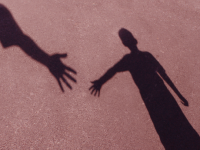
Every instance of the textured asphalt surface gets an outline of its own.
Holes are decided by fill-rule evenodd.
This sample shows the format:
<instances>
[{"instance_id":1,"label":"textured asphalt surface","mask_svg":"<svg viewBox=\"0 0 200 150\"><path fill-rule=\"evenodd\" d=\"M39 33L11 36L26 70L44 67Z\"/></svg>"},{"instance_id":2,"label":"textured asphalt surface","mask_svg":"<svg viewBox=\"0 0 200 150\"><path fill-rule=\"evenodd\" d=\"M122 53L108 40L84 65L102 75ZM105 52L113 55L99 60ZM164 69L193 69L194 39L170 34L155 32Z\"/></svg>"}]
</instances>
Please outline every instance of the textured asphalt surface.
<instances>
[{"instance_id":1,"label":"textured asphalt surface","mask_svg":"<svg viewBox=\"0 0 200 150\"><path fill-rule=\"evenodd\" d=\"M62 92L57 82L46 67L31 58L22 51L19 47L13 46L4 49L0 44L0 149L4 150L60 150L162 150L164 149L156 132L147 110L142 100L137 87L133 81L129 72L118 73L102 87L101 93L100 97L93 97L88 90L91 85L90 81L97 79L124 56L130 51L122 44L118 35L119 29L123 27L131 31L138 41L138 46L141 51L148 51L157 59L166 71L168 75L182 94L189 101L189 107L185 107L180 103L180 99L172 92L183 112L195 130L200 134L200 30L200 2L196 0L191 1L187 0L147 0L143 1L139 0L97 0L95 1L88 0L0 0L0 3L6 6L10 11L23 32L33 39L38 46L44 51L49 54L60 53L68 53L67 58L62 59L63 63L71 67L77 71L77 75L72 75L78 82L74 83L67 79L73 88L72 91L63 84L65 92Z\"/></svg>"}]
</instances>

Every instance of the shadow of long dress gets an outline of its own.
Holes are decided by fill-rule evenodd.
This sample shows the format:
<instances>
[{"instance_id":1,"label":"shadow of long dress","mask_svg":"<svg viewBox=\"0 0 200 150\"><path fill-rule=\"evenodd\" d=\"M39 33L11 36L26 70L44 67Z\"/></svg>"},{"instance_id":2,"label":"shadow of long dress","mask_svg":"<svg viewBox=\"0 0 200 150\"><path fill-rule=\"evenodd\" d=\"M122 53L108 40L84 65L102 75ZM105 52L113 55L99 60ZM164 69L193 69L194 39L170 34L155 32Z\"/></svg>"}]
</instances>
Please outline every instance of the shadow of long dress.
<instances>
[{"instance_id":1,"label":"shadow of long dress","mask_svg":"<svg viewBox=\"0 0 200 150\"><path fill-rule=\"evenodd\" d=\"M138 87L143 100L145 104L153 123L162 143L166 150L200 150L200 138L197 132L193 128L190 124L187 119L178 105L176 101L165 85L162 79L157 72L163 72L165 71L162 67L157 61L150 53L146 52L141 52L136 56L131 54L125 55L123 59L118 63L116 64L116 68L121 68L121 71L129 70L131 74L134 81Z\"/></svg>"}]
</instances>

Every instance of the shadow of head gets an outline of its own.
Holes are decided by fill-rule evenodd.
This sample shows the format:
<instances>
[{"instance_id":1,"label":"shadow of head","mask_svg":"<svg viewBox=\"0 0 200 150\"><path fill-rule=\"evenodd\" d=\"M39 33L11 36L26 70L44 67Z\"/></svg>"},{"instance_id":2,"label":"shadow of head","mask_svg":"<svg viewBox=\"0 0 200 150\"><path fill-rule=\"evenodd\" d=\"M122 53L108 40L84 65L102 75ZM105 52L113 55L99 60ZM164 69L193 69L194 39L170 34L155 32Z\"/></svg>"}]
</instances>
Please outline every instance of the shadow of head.
<instances>
[{"instance_id":1,"label":"shadow of head","mask_svg":"<svg viewBox=\"0 0 200 150\"><path fill-rule=\"evenodd\" d=\"M22 31L21 30L15 21L11 13L10 12L4 5L0 4L0 40L4 48L7 47L14 45L16 45L17 38L18 40L19 38L19 36L22 35Z\"/></svg>"},{"instance_id":2,"label":"shadow of head","mask_svg":"<svg viewBox=\"0 0 200 150\"><path fill-rule=\"evenodd\" d=\"M138 42L137 41L134 37L131 32L126 29L122 28L121 28L118 33L120 38L121 39L123 44L128 47L136 46Z\"/></svg>"}]
</instances>

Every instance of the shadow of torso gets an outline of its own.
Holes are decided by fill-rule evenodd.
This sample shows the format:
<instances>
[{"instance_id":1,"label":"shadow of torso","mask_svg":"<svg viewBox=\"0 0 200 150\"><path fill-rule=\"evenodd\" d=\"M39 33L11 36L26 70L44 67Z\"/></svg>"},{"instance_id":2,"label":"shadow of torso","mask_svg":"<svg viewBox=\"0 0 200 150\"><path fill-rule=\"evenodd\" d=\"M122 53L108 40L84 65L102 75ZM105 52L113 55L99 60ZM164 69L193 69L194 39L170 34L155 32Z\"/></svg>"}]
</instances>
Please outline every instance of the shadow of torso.
<instances>
[{"instance_id":1,"label":"shadow of torso","mask_svg":"<svg viewBox=\"0 0 200 150\"><path fill-rule=\"evenodd\" d=\"M128 70L131 74L134 81L139 89L140 93L155 127L158 134L162 143L167 150L183 150L187 149L194 150L200 149L200 137L190 124L187 119L184 115L173 96L166 87L162 79L158 74L160 72L166 72L163 68L159 63L150 53L146 52L140 52L136 55L130 54L124 56L124 58L119 62L117 67L121 68L120 71L124 71Z\"/></svg>"}]
</instances>

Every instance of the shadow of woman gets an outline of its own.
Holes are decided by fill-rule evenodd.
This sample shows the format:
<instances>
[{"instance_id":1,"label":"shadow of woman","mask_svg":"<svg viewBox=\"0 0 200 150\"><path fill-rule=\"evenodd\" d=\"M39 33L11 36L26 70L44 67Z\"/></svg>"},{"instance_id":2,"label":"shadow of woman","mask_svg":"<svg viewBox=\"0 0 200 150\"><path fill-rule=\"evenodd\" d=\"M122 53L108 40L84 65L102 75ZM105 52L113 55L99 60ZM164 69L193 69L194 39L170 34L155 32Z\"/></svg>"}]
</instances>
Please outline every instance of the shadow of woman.
<instances>
[{"instance_id":1,"label":"shadow of woman","mask_svg":"<svg viewBox=\"0 0 200 150\"><path fill-rule=\"evenodd\" d=\"M100 96L100 90L103 84L115 75L115 73L124 71L128 71L130 72L135 83L139 89L142 98L144 102L149 113L151 119L158 134L162 143L166 150L200 150L200 138L197 132L193 128L190 124L178 105L176 101L164 84L163 79L167 82L170 87L171 87L181 100L182 103L186 106L188 106L188 102L180 93L165 72L163 68L159 63L150 53L146 52L139 51L137 47L137 40L133 36L128 30L122 28L119 32L119 35L121 39L123 44L131 50L131 53L126 55L117 63L111 68L98 80L92 81L93 84L90 88L92 94Z\"/></svg>"},{"instance_id":2,"label":"shadow of woman","mask_svg":"<svg viewBox=\"0 0 200 150\"><path fill-rule=\"evenodd\" d=\"M62 91L64 92L64 90L61 84L61 79L71 90L72 88L71 86L64 77L64 75L74 82L76 82L76 81L70 74L66 72L66 70L76 74L76 71L69 67L65 65L61 62L60 58L64 58L67 57L67 54L57 54L49 55L46 53L40 48L37 45L32 39L23 33L17 24L9 11L4 5L0 4L0 40L2 44L3 47L6 48L10 46L18 46L27 54L35 60L45 65L56 79Z\"/></svg>"}]
</instances>

